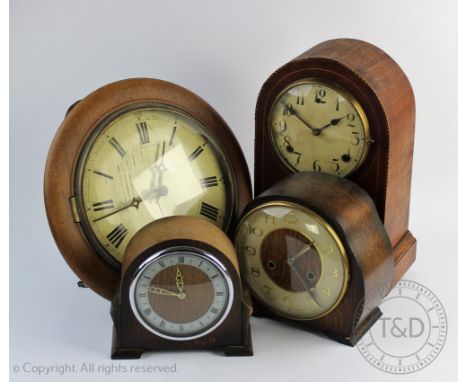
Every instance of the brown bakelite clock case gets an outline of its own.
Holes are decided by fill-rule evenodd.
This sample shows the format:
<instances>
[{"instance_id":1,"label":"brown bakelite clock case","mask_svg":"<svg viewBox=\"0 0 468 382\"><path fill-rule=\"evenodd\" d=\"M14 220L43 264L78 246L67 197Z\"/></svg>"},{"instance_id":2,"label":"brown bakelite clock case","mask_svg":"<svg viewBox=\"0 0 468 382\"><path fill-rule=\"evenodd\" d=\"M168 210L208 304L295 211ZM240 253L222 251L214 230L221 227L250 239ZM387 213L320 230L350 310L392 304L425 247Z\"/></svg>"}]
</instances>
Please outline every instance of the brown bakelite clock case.
<instances>
[{"instance_id":1,"label":"brown bakelite clock case","mask_svg":"<svg viewBox=\"0 0 468 382\"><path fill-rule=\"evenodd\" d=\"M416 240L408 230L408 224L415 118L415 101L410 83L398 64L382 50L367 42L350 39L337 39L320 43L278 69L265 82L259 94L256 111L255 174L255 196L260 194L290 173L309 171L328 173L349 179L361 186L372 198L392 244L395 263L394 282L400 279L414 261L416 252Z\"/></svg>"},{"instance_id":2,"label":"brown bakelite clock case","mask_svg":"<svg viewBox=\"0 0 468 382\"><path fill-rule=\"evenodd\" d=\"M122 259L128 244L136 232L150 222L167 216L184 215L199 217L211 222L228 233L232 233L242 209L252 196L248 171L244 157L236 139L224 121L214 109L195 94L175 84L155 79L141 78L115 82L98 89L70 108L57 132L49 151L45 174L44 192L47 215L54 238L65 260L84 283L105 298L110 299L118 284Z\"/></svg>"},{"instance_id":3,"label":"brown bakelite clock case","mask_svg":"<svg viewBox=\"0 0 468 382\"><path fill-rule=\"evenodd\" d=\"M243 279L251 290L255 314L284 319L301 327L321 332L345 344L354 345L381 315L378 305L388 292L393 278L394 264L391 244L372 200L364 190L354 183L336 175L314 172L299 172L288 176L264 192L248 204L237 230L235 242Z\"/></svg>"},{"instance_id":4,"label":"brown bakelite clock case","mask_svg":"<svg viewBox=\"0 0 468 382\"><path fill-rule=\"evenodd\" d=\"M197 349L222 350L227 356L241 356L252 355L251 337L249 319L253 309L247 291L243 292L235 250L229 238L217 227L208 221L188 216L176 216L161 219L147 225L132 238L123 257L121 287L112 300L111 313L114 323L112 358L139 358L142 352L150 350Z\"/></svg>"}]
</instances>

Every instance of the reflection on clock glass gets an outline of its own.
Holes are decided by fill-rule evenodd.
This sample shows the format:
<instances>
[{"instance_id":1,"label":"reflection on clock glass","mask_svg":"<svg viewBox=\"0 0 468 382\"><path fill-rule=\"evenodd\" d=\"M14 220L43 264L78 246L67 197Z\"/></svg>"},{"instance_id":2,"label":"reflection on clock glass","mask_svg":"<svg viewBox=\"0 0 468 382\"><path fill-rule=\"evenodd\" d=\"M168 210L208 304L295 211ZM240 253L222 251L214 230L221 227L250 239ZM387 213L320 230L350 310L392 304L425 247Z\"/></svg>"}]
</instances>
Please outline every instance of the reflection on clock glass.
<instances>
[{"instance_id":1,"label":"reflection on clock glass","mask_svg":"<svg viewBox=\"0 0 468 382\"><path fill-rule=\"evenodd\" d=\"M232 179L227 162L222 152L196 120L174 108L160 105L138 107L118 113L102 123L94 136L90 138L80 161L77 190L78 196L77 201L82 222L89 238L110 262L118 265L121 261L128 242L138 230L150 222L163 217L175 215L186 215L202 217L223 228L228 225L232 209L232 191L225 179Z\"/></svg>"}]
</instances>

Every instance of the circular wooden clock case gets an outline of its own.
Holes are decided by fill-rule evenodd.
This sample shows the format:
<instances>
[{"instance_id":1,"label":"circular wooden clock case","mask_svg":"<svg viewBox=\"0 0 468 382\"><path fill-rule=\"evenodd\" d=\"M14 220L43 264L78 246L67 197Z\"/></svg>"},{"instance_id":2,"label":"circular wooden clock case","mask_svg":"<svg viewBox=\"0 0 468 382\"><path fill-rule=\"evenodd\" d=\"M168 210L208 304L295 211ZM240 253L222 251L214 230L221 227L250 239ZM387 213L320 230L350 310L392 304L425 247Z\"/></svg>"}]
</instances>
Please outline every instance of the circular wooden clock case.
<instances>
[{"instance_id":1,"label":"circular wooden clock case","mask_svg":"<svg viewBox=\"0 0 468 382\"><path fill-rule=\"evenodd\" d=\"M224 121L214 109L195 94L177 85L156 79L141 78L124 80L106 85L71 106L58 130L50 148L45 172L44 187L45 204L50 227L60 251L71 268L86 285L105 298L110 299L118 283L122 259L127 245L136 232L150 222L166 216L177 215L198 216L212 222L228 233L232 233L242 209L251 197L251 187L246 162L236 139Z\"/></svg>"},{"instance_id":2,"label":"circular wooden clock case","mask_svg":"<svg viewBox=\"0 0 468 382\"><path fill-rule=\"evenodd\" d=\"M416 241L408 229L409 206L415 121L415 100L410 82L398 64L387 54L379 48L367 42L353 39L336 39L323 42L313 47L276 70L264 83L258 97L255 118L255 181L254 194L258 195L289 174L294 172L311 171L330 173L349 179L361 186L372 198L392 243L395 261L395 281L400 279L416 258Z\"/></svg>"},{"instance_id":3,"label":"circular wooden clock case","mask_svg":"<svg viewBox=\"0 0 468 382\"><path fill-rule=\"evenodd\" d=\"M235 250L229 238L215 225L203 219L186 216L175 216L160 219L149 224L136 233L128 245L122 262L122 274L120 287L113 299L111 312L115 327L113 339L112 358L138 358L144 350L187 349L220 349L227 355L252 355L249 320L252 311L250 299L241 286L239 270Z\"/></svg>"}]
</instances>

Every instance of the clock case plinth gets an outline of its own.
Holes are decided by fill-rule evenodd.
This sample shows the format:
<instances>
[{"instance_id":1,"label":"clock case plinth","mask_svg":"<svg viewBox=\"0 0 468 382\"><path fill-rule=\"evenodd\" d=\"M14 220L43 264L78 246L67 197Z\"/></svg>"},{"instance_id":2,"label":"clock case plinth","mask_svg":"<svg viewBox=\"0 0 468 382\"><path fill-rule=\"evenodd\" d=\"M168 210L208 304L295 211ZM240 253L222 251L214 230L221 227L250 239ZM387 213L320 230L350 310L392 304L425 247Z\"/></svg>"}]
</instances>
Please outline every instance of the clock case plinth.
<instances>
[{"instance_id":1,"label":"clock case plinth","mask_svg":"<svg viewBox=\"0 0 468 382\"><path fill-rule=\"evenodd\" d=\"M408 79L396 62L382 50L367 42L351 39L336 39L320 43L275 71L264 84L258 96L255 118L255 172L254 195L258 195L291 173L276 153L269 136L268 125L269 112L275 100L285 87L294 82L310 78L315 78L342 88L354 96L364 109L369 122L372 142L365 160L357 170L347 177L364 189L372 197L392 244L394 261L394 285L402 277L415 260L416 254L416 240L408 229L409 209L415 122L415 103L413 91Z\"/></svg>"},{"instance_id":2,"label":"clock case plinth","mask_svg":"<svg viewBox=\"0 0 468 382\"><path fill-rule=\"evenodd\" d=\"M293 202L310 209L327 221L339 236L345 248L349 263L350 275L348 287L343 298L336 308L326 315L317 319L297 321L280 317L265 306L252 294L254 316L274 318L313 332L318 332L347 345L354 346L379 318L382 314L378 306L391 289L394 269L394 261L391 244L371 198L364 190L352 182L334 175L310 172L303 172L290 175L264 192L247 205L244 214L264 203L276 201Z\"/></svg>"},{"instance_id":3,"label":"clock case plinth","mask_svg":"<svg viewBox=\"0 0 468 382\"><path fill-rule=\"evenodd\" d=\"M175 216L161 219L153 222L143 228L133 237L128 246L123 259L121 281L118 289L111 301L111 315L114 324L111 355L112 359L139 358L143 352L158 350L187 350L191 349L206 350L220 350L227 356L252 356L253 352L251 339L250 318L252 311L252 304L248 290L242 287L235 250L229 239L218 227L202 219L185 216ZM133 313L131 306L129 292L131 284L140 264L154 254L163 250L175 247L195 248L212 255L223 264L231 278L233 285L233 304L228 314L222 323L215 329L204 336L190 340L170 340L156 335L142 326Z\"/></svg>"}]
</instances>

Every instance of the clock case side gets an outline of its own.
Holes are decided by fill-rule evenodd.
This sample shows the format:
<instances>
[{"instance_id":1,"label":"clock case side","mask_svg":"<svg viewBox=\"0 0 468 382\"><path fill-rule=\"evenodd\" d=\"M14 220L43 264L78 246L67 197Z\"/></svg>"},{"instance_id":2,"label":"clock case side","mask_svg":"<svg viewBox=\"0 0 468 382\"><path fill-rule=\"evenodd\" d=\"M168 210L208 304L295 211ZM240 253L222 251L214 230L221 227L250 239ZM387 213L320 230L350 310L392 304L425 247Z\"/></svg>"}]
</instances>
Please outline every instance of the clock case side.
<instances>
[{"instance_id":1,"label":"clock case side","mask_svg":"<svg viewBox=\"0 0 468 382\"><path fill-rule=\"evenodd\" d=\"M49 150L44 177L44 201L50 229L57 245L66 262L78 277L91 289L106 299L111 299L116 290L120 276L120 271L101 258L90 244L80 223L76 205L75 175L82 148L98 125L109 116L121 109L136 104L160 103L178 108L199 121L219 146L225 150L225 155L234 177L234 197L237 198L230 224L226 229L229 235L233 234L243 208L251 199L252 192L249 172L244 155L237 140L229 127L219 114L205 101L187 89L169 82L148 78L134 78L119 81L103 86L69 107L67 113L54 138Z\"/></svg>"},{"instance_id":2,"label":"clock case side","mask_svg":"<svg viewBox=\"0 0 468 382\"><path fill-rule=\"evenodd\" d=\"M253 352L251 339L250 318L252 311L252 305L248 291L243 290L238 269L231 259L216 248L206 243L190 239L172 239L157 244L149 248L139 255L127 266L122 276L120 287L111 300L111 316L114 324L113 329L111 359L128 359L139 358L143 352L158 350L187 350L191 349L204 350L222 350L226 356L252 356ZM214 255L225 267L232 280L234 297L232 307L223 322L215 329L205 336L190 340L182 341L169 340L152 333L142 326L135 316L132 311L129 295L130 286L140 264L153 254L170 247L193 247Z\"/></svg>"},{"instance_id":3,"label":"clock case side","mask_svg":"<svg viewBox=\"0 0 468 382\"><path fill-rule=\"evenodd\" d=\"M337 39L323 42L310 49L277 70L265 82L258 96L255 118L255 174L254 195L258 195L291 172L281 161L275 153L268 135L268 122L269 112L275 99L288 84L305 78L317 78L346 90L356 98L363 108L369 121L372 142L365 160L357 170L348 177L362 187L373 199L391 241L395 260L394 283L399 280L415 260L416 252L416 240L408 229L415 119L415 103L413 91L409 80L396 62L382 50L367 42L351 39Z\"/></svg>"},{"instance_id":4,"label":"clock case side","mask_svg":"<svg viewBox=\"0 0 468 382\"><path fill-rule=\"evenodd\" d=\"M381 315L378 305L391 288L391 281L393 277L394 263L391 244L371 198L364 190L352 182L334 175L309 172L291 174L261 194L248 205L246 211L266 202L282 201L297 203L315 212L329 223L339 236L347 254L350 268L350 275L348 287L342 300L332 312L318 319L292 322L298 326L321 332L338 341L353 347L365 333ZM276 316L255 299L253 292L254 315ZM374 293L377 289L381 293Z\"/></svg>"}]
</instances>

